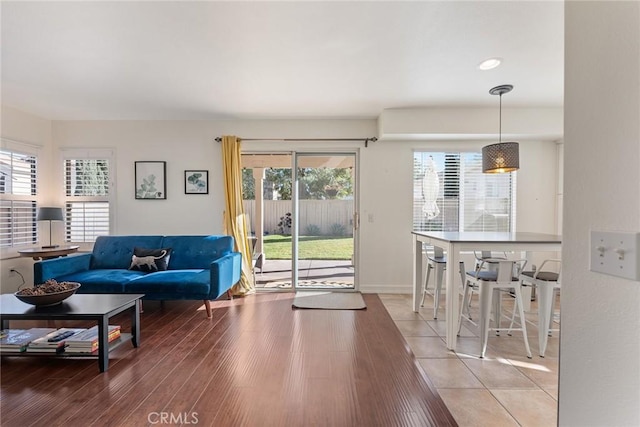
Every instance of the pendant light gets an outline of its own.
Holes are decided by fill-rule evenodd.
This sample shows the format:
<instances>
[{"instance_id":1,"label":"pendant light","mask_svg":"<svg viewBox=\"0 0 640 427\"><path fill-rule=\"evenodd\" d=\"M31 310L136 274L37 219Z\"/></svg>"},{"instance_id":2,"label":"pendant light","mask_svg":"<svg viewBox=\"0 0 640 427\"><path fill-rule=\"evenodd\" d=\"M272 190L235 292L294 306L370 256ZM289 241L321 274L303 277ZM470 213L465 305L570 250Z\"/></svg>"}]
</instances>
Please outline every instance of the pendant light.
<instances>
[{"instance_id":1,"label":"pendant light","mask_svg":"<svg viewBox=\"0 0 640 427\"><path fill-rule=\"evenodd\" d=\"M505 173L514 171L519 169L519 144L516 142L501 142L501 123L502 95L509 92L513 89L513 85L500 85L489 90L490 95L500 95L500 110L499 133L499 142L494 144L488 145L482 148L482 161L483 173Z\"/></svg>"}]
</instances>

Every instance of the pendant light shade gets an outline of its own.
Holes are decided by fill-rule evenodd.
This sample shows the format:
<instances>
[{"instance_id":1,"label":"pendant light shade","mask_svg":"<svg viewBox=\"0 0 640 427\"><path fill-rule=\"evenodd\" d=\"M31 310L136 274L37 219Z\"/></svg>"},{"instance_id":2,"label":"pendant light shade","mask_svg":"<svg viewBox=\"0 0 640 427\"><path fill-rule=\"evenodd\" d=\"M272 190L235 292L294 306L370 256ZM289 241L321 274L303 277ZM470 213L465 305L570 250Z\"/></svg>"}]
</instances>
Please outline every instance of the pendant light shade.
<instances>
[{"instance_id":1,"label":"pendant light shade","mask_svg":"<svg viewBox=\"0 0 640 427\"><path fill-rule=\"evenodd\" d=\"M505 173L514 171L519 169L519 144L516 142L505 142L488 145L482 148L482 165L484 173Z\"/></svg>"},{"instance_id":2,"label":"pendant light shade","mask_svg":"<svg viewBox=\"0 0 640 427\"><path fill-rule=\"evenodd\" d=\"M489 90L490 95L500 95L500 103L499 142L485 146L482 150L482 164L484 173L508 173L519 169L519 144L516 142L501 142L501 117L502 95L509 92L513 89L513 85L500 85Z\"/></svg>"}]
</instances>

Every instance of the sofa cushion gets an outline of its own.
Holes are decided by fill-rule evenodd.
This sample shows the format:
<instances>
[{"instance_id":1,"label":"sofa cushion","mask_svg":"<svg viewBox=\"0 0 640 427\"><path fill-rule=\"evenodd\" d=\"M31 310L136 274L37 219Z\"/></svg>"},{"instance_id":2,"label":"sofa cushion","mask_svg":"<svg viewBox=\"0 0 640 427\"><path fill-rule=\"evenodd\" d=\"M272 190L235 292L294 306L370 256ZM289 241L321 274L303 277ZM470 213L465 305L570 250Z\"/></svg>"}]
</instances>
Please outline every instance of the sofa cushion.
<instances>
[{"instance_id":1,"label":"sofa cushion","mask_svg":"<svg viewBox=\"0 0 640 427\"><path fill-rule=\"evenodd\" d=\"M55 278L59 281L73 281L82 284L77 293L121 293L125 291L125 284L146 274L139 271L132 271L120 269L101 269L99 270L87 270L62 276Z\"/></svg>"},{"instance_id":2,"label":"sofa cushion","mask_svg":"<svg viewBox=\"0 0 640 427\"><path fill-rule=\"evenodd\" d=\"M233 251L233 238L230 236L165 236L160 247L172 247L171 260L169 264L168 270L198 269L209 269L211 262Z\"/></svg>"},{"instance_id":3,"label":"sofa cushion","mask_svg":"<svg viewBox=\"0 0 640 427\"><path fill-rule=\"evenodd\" d=\"M125 292L133 293L161 294L166 295L171 294L176 295L176 299L180 299L179 295L192 295L196 294L205 295L209 294L210 288L210 271L207 269L192 269L188 270L169 270L160 272L150 273L128 282L124 285Z\"/></svg>"},{"instance_id":4,"label":"sofa cushion","mask_svg":"<svg viewBox=\"0 0 640 427\"><path fill-rule=\"evenodd\" d=\"M131 262L129 269L132 270L137 270L146 272L165 271L168 265L172 248L150 249L135 247Z\"/></svg>"},{"instance_id":5,"label":"sofa cushion","mask_svg":"<svg viewBox=\"0 0 640 427\"><path fill-rule=\"evenodd\" d=\"M161 248L162 236L99 236L94 245L90 269L128 269L131 263L134 247L157 248Z\"/></svg>"}]
</instances>

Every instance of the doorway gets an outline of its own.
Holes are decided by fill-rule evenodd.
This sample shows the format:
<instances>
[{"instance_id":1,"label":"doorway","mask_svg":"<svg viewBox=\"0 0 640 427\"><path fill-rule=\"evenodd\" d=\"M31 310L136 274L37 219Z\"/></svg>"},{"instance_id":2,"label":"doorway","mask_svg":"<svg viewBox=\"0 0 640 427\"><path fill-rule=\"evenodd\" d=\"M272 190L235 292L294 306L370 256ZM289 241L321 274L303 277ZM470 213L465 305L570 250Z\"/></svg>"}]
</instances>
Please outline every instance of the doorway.
<instances>
[{"instance_id":1,"label":"doorway","mask_svg":"<svg viewBox=\"0 0 640 427\"><path fill-rule=\"evenodd\" d=\"M357 243L358 239L357 178L357 152L309 152L263 153L249 152L242 155L243 174L244 206L251 229L251 238L254 243L254 272L257 291L273 291L329 289L347 291L357 289Z\"/></svg>"}]
</instances>

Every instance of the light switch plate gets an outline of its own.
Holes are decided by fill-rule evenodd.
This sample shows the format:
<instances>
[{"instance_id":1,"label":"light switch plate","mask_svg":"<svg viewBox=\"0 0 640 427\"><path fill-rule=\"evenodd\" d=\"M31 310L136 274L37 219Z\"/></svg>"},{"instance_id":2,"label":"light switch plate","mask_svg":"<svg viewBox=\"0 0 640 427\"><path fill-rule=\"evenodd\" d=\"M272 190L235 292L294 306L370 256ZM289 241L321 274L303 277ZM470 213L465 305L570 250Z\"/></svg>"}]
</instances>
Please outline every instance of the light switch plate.
<instances>
[{"instance_id":1,"label":"light switch plate","mask_svg":"<svg viewBox=\"0 0 640 427\"><path fill-rule=\"evenodd\" d=\"M616 232L594 231L592 229L590 243L590 270L596 272L638 281L640 278L640 256L638 249L640 246L640 233L636 232Z\"/></svg>"}]
</instances>

